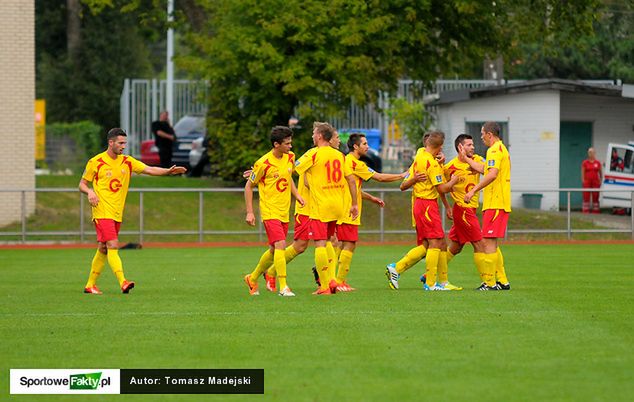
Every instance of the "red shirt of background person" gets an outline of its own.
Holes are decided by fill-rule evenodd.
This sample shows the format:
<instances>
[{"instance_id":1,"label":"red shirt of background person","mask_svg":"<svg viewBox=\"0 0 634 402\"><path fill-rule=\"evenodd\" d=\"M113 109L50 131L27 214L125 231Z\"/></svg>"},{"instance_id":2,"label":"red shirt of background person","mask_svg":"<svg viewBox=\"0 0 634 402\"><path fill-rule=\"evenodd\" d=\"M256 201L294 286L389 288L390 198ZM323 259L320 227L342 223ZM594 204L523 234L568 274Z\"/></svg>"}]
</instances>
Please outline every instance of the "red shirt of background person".
<instances>
[{"instance_id":1,"label":"red shirt of background person","mask_svg":"<svg viewBox=\"0 0 634 402\"><path fill-rule=\"evenodd\" d=\"M600 161L596 159L594 148L588 148L588 158L582 162L581 169L582 184L583 188L600 188L602 180L602 166ZM599 213L599 192L584 192L583 197L582 212L588 213L592 208L592 212Z\"/></svg>"}]
</instances>

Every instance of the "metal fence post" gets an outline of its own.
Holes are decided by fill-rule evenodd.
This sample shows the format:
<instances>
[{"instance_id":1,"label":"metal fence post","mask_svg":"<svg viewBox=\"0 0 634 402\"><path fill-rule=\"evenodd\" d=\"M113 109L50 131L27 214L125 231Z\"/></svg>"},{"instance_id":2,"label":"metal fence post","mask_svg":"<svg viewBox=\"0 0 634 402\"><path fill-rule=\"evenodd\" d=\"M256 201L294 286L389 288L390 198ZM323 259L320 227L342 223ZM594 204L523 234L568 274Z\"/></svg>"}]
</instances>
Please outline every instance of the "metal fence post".
<instances>
[{"instance_id":1,"label":"metal fence post","mask_svg":"<svg viewBox=\"0 0 634 402\"><path fill-rule=\"evenodd\" d=\"M571 192L567 190L567 240L571 240L572 236L571 221Z\"/></svg>"},{"instance_id":2,"label":"metal fence post","mask_svg":"<svg viewBox=\"0 0 634 402\"><path fill-rule=\"evenodd\" d=\"M139 195L139 242L142 244L144 240L144 196L143 198L144 192L140 190Z\"/></svg>"},{"instance_id":3,"label":"metal fence post","mask_svg":"<svg viewBox=\"0 0 634 402\"><path fill-rule=\"evenodd\" d=\"M85 207L84 202L84 198L82 193L80 193L80 241L82 244L85 240L84 216L84 209Z\"/></svg>"},{"instance_id":4,"label":"metal fence post","mask_svg":"<svg viewBox=\"0 0 634 402\"><path fill-rule=\"evenodd\" d=\"M22 243L26 243L26 205L25 190L21 190L21 223L22 239Z\"/></svg>"},{"instance_id":5,"label":"metal fence post","mask_svg":"<svg viewBox=\"0 0 634 402\"><path fill-rule=\"evenodd\" d=\"M383 242L384 240L384 231L385 233L384 224L384 208L380 208L379 210L380 216L380 223L379 221L380 229L380 241ZM384 200L385 196L385 194L382 190L380 193L380 197Z\"/></svg>"},{"instance_id":6,"label":"metal fence post","mask_svg":"<svg viewBox=\"0 0 634 402\"><path fill-rule=\"evenodd\" d=\"M203 210L204 206L203 197L203 193L201 190L199 193L199 211L198 218L199 240L198 238L199 243L203 243L203 221L204 217Z\"/></svg>"}]
</instances>

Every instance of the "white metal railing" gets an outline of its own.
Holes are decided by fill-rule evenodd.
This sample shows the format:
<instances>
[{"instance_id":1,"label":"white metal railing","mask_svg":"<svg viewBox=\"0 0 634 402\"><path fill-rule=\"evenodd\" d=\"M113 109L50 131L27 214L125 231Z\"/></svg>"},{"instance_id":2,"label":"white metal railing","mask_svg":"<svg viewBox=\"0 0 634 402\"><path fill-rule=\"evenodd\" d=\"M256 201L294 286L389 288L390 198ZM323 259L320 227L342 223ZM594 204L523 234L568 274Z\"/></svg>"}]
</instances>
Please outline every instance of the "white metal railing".
<instances>
[{"instance_id":1,"label":"white metal railing","mask_svg":"<svg viewBox=\"0 0 634 402\"><path fill-rule=\"evenodd\" d=\"M242 193L244 188L211 188L207 189L193 188L130 188L130 193L139 193L139 215L138 230L122 231L121 235L139 235L139 242L143 242L146 235L197 235L199 242L204 242L204 235L257 235L260 241L264 239L264 231L261 221L257 228L248 230L221 230L205 229L204 195L218 193ZM198 206L197 211L191 211L197 214L197 228L190 230L149 230L145 228L145 218L144 193L198 193ZM0 237L19 237L21 242L26 243L29 236L51 237L60 236L78 236L82 243L86 241L87 235L94 235L91 224L87 229L85 214L88 207L84 196L80 196L78 205L79 217L76 230L58 231L28 231L26 207L26 194L31 192L40 193L78 193L77 188L40 188L36 189L4 189L0 192L21 193L20 231L0 231ZM509 228L508 233L512 234L516 233L521 234L533 233L538 234L566 234L567 239L571 239L574 233L631 233L631 237L634 241L634 212L631 216L629 229L577 229L572 227L571 194L581 192L611 192L630 193L631 199L631 207L634 211L634 191L589 189L575 188L563 188L561 189L514 189L512 193L531 193L564 192L567 196L566 219L566 227L561 229L517 229ZM379 212L379 218L378 229L371 230L360 228L360 234L378 234L380 241L384 241L386 235L415 233L407 224L408 229L386 229L385 225L386 221L385 210L381 208ZM381 189L369 188L363 191L378 194L383 199L387 193L401 192L398 188ZM400 214L398 219L409 222ZM443 227L445 227L445 215L443 210Z\"/></svg>"}]
</instances>

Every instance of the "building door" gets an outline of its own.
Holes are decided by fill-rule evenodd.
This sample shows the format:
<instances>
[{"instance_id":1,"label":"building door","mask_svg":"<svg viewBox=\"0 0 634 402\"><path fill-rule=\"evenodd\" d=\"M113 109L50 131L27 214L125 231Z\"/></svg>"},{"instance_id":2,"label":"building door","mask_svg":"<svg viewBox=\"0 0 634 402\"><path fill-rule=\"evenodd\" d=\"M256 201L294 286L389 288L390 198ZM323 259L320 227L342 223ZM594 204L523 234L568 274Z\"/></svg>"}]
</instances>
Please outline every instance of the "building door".
<instances>
[{"instance_id":1,"label":"building door","mask_svg":"<svg viewBox=\"0 0 634 402\"><path fill-rule=\"evenodd\" d=\"M566 122L562 121L560 124L559 180L560 188L578 188L582 187L581 174L581 164L587 157L587 151L592 145L592 134L593 122ZM571 208L580 208L582 204L582 195L579 191L571 194ZM560 192L560 208L565 210L567 203L567 192Z\"/></svg>"}]
</instances>

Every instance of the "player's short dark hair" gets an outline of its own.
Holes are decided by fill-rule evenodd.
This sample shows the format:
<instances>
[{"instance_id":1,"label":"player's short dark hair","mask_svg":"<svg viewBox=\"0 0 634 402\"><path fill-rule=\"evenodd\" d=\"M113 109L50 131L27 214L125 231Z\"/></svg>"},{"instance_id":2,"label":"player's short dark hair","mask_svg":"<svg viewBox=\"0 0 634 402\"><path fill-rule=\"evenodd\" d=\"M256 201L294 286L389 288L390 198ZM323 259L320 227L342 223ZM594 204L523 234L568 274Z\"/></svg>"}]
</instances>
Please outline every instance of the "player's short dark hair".
<instances>
[{"instance_id":1,"label":"player's short dark hair","mask_svg":"<svg viewBox=\"0 0 634 402\"><path fill-rule=\"evenodd\" d=\"M121 128L113 128L109 130L107 134L107 141L114 140L116 137L121 136L127 137L127 133Z\"/></svg>"},{"instance_id":2,"label":"player's short dark hair","mask_svg":"<svg viewBox=\"0 0 634 402\"><path fill-rule=\"evenodd\" d=\"M361 140L366 137L366 135L362 133L351 133L349 137L347 144L349 150L351 153L354 149L354 145L360 146Z\"/></svg>"},{"instance_id":3,"label":"player's short dark hair","mask_svg":"<svg viewBox=\"0 0 634 402\"><path fill-rule=\"evenodd\" d=\"M293 131L289 127L285 126L276 126L272 128L270 135L270 140L273 147L275 146L275 143L282 144L286 138L292 137Z\"/></svg>"},{"instance_id":4,"label":"player's short dark hair","mask_svg":"<svg viewBox=\"0 0 634 402\"><path fill-rule=\"evenodd\" d=\"M426 147L428 142L430 146L434 147L438 147L443 145L445 137L445 134L441 131L435 130L427 133L426 134L425 145Z\"/></svg>"},{"instance_id":5,"label":"player's short dark hair","mask_svg":"<svg viewBox=\"0 0 634 402\"><path fill-rule=\"evenodd\" d=\"M324 122L314 122L313 126L313 130L317 129L317 132L322 135L322 136L326 141L330 141L334 135L335 131L334 127L328 123Z\"/></svg>"},{"instance_id":6,"label":"player's short dark hair","mask_svg":"<svg viewBox=\"0 0 634 402\"><path fill-rule=\"evenodd\" d=\"M474 138L470 135L462 133L456 138L454 143L456 151L458 152L458 148L459 144L462 144L465 140L470 139L472 140Z\"/></svg>"},{"instance_id":7,"label":"player's short dark hair","mask_svg":"<svg viewBox=\"0 0 634 402\"><path fill-rule=\"evenodd\" d=\"M488 121L483 124L482 129L485 133L489 132L493 134L495 136L499 138L501 129L498 123L493 121Z\"/></svg>"}]
</instances>

